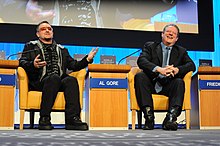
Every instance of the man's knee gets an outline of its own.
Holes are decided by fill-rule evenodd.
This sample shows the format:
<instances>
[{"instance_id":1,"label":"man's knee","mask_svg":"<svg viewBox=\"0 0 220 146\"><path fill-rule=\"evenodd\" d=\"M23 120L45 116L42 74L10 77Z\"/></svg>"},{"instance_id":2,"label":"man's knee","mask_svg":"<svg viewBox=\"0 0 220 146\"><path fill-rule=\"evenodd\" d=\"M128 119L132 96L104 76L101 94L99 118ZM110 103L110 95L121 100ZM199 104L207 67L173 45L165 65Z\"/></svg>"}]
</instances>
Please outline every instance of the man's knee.
<instances>
[{"instance_id":1,"label":"man's knee","mask_svg":"<svg viewBox=\"0 0 220 146\"><path fill-rule=\"evenodd\" d=\"M72 84L77 85L78 85L78 83L77 78L70 76L67 77L63 79L63 83L66 85L74 85Z\"/></svg>"},{"instance_id":2,"label":"man's knee","mask_svg":"<svg viewBox=\"0 0 220 146\"><path fill-rule=\"evenodd\" d=\"M43 79L44 81L45 82L50 83L54 85L60 84L61 83L61 79L57 74L53 74Z\"/></svg>"},{"instance_id":3,"label":"man's knee","mask_svg":"<svg viewBox=\"0 0 220 146\"><path fill-rule=\"evenodd\" d=\"M144 80L145 77L146 79L146 75L142 72L138 72L140 73L137 73L134 77L135 82L139 82Z\"/></svg>"},{"instance_id":4,"label":"man's knee","mask_svg":"<svg viewBox=\"0 0 220 146\"><path fill-rule=\"evenodd\" d=\"M174 81L174 84L179 85L184 87L185 85L185 84L184 80L180 78L176 78Z\"/></svg>"}]
</instances>

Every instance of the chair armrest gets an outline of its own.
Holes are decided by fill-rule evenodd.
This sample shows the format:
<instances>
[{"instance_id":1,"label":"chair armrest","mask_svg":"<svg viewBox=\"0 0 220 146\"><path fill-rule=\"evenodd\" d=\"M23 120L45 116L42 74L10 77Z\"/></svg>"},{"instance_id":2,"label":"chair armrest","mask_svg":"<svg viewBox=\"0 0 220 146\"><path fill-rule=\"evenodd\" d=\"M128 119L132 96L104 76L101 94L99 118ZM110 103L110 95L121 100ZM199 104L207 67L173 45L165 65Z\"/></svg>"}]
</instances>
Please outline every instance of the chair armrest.
<instances>
[{"instance_id":1,"label":"chair armrest","mask_svg":"<svg viewBox=\"0 0 220 146\"><path fill-rule=\"evenodd\" d=\"M138 106L135 93L134 82L134 77L137 73L141 71L142 70L137 67L132 67L129 73L128 74L128 82L130 94L130 109L133 110L140 110L139 106Z\"/></svg>"},{"instance_id":2,"label":"chair armrest","mask_svg":"<svg viewBox=\"0 0 220 146\"><path fill-rule=\"evenodd\" d=\"M191 109L191 98L190 100L191 94L190 96L191 92L191 81L192 73L194 72L191 71L187 73L183 79L185 83L185 89L184 100L183 104L184 102L183 107L183 109L187 110L185 109Z\"/></svg>"},{"instance_id":3,"label":"chair armrest","mask_svg":"<svg viewBox=\"0 0 220 146\"><path fill-rule=\"evenodd\" d=\"M81 69L81 70L76 72L72 72L68 75L78 78L77 79L79 86L80 100L80 104L82 110L83 104L83 93L85 86L84 87L85 83L86 71L86 69Z\"/></svg>"},{"instance_id":4,"label":"chair armrest","mask_svg":"<svg viewBox=\"0 0 220 146\"><path fill-rule=\"evenodd\" d=\"M18 73L19 89L19 105L20 109L26 109L28 98L27 100L28 96L28 77L25 71L22 67L18 67Z\"/></svg>"}]
</instances>

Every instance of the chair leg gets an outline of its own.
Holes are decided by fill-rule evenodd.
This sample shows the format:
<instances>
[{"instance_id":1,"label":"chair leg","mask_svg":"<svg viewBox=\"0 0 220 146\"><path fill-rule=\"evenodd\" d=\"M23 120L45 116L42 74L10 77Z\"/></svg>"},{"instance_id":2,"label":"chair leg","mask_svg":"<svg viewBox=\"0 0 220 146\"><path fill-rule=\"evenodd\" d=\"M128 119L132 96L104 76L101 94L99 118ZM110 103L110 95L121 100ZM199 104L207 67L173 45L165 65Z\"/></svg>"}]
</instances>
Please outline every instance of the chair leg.
<instances>
[{"instance_id":1,"label":"chair leg","mask_svg":"<svg viewBox=\"0 0 220 146\"><path fill-rule=\"evenodd\" d=\"M185 114L186 124L186 129L189 130L190 128L190 110L185 110Z\"/></svg>"},{"instance_id":2,"label":"chair leg","mask_svg":"<svg viewBox=\"0 0 220 146\"><path fill-rule=\"evenodd\" d=\"M138 129L142 129L142 111L140 109L138 112L137 110L138 123Z\"/></svg>"},{"instance_id":3,"label":"chair leg","mask_svg":"<svg viewBox=\"0 0 220 146\"><path fill-rule=\"evenodd\" d=\"M132 110L132 130L135 130L135 126L136 114L136 110Z\"/></svg>"},{"instance_id":4,"label":"chair leg","mask_svg":"<svg viewBox=\"0 0 220 146\"><path fill-rule=\"evenodd\" d=\"M20 110L20 125L19 129L22 130L23 130L24 119L25 111L26 110Z\"/></svg>"},{"instance_id":5,"label":"chair leg","mask_svg":"<svg viewBox=\"0 0 220 146\"><path fill-rule=\"evenodd\" d=\"M35 111L30 111L30 127L28 128L33 129L34 127L34 121Z\"/></svg>"}]
</instances>

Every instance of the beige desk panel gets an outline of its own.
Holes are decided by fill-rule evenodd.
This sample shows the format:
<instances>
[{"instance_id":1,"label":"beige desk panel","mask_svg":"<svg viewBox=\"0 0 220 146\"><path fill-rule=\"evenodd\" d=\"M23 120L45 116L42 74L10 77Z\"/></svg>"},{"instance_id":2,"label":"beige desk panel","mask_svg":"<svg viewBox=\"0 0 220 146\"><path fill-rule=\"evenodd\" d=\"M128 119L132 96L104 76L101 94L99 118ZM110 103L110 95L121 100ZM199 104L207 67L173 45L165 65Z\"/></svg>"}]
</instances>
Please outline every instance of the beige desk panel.
<instances>
[{"instance_id":1,"label":"beige desk panel","mask_svg":"<svg viewBox=\"0 0 220 146\"><path fill-rule=\"evenodd\" d=\"M215 128L216 129L220 129L220 90L202 90L200 91L199 92L199 101L200 119L200 129L212 129L214 126ZM204 80L220 80L220 75L199 75L199 79Z\"/></svg>"},{"instance_id":2,"label":"beige desk panel","mask_svg":"<svg viewBox=\"0 0 220 146\"><path fill-rule=\"evenodd\" d=\"M90 92L90 126L93 127L128 127L128 108L127 91L124 89L91 89Z\"/></svg>"},{"instance_id":3,"label":"beige desk panel","mask_svg":"<svg viewBox=\"0 0 220 146\"><path fill-rule=\"evenodd\" d=\"M118 89L98 88L87 88L87 97L87 101L89 101L89 105L86 105L89 110L88 109L87 115L90 129L99 130L99 129L106 130L112 129L113 130L119 130L128 129L128 90L126 89ZM94 72L90 72L89 74L89 78L113 78L126 79L127 77L127 73L110 73Z\"/></svg>"},{"instance_id":4,"label":"beige desk panel","mask_svg":"<svg viewBox=\"0 0 220 146\"><path fill-rule=\"evenodd\" d=\"M15 90L13 86L0 86L0 129L4 130L9 129L14 129L14 90Z\"/></svg>"}]
</instances>

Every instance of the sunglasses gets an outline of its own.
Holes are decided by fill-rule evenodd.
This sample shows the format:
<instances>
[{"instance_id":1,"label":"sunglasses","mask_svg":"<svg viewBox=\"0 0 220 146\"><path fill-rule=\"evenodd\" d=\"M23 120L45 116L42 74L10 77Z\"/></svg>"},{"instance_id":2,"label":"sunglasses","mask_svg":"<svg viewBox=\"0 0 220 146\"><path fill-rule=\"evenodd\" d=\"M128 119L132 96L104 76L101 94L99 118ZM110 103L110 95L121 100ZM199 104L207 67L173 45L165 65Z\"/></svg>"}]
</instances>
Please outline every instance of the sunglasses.
<instances>
[{"instance_id":1,"label":"sunglasses","mask_svg":"<svg viewBox=\"0 0 220 146\"><path fill-rule=\"evenodd\" d=\"M40 30L38 31L46 31L47 30L52 31L54 29L51 27L43 27L38 29Z\"/></svg>"}]
</instances>

